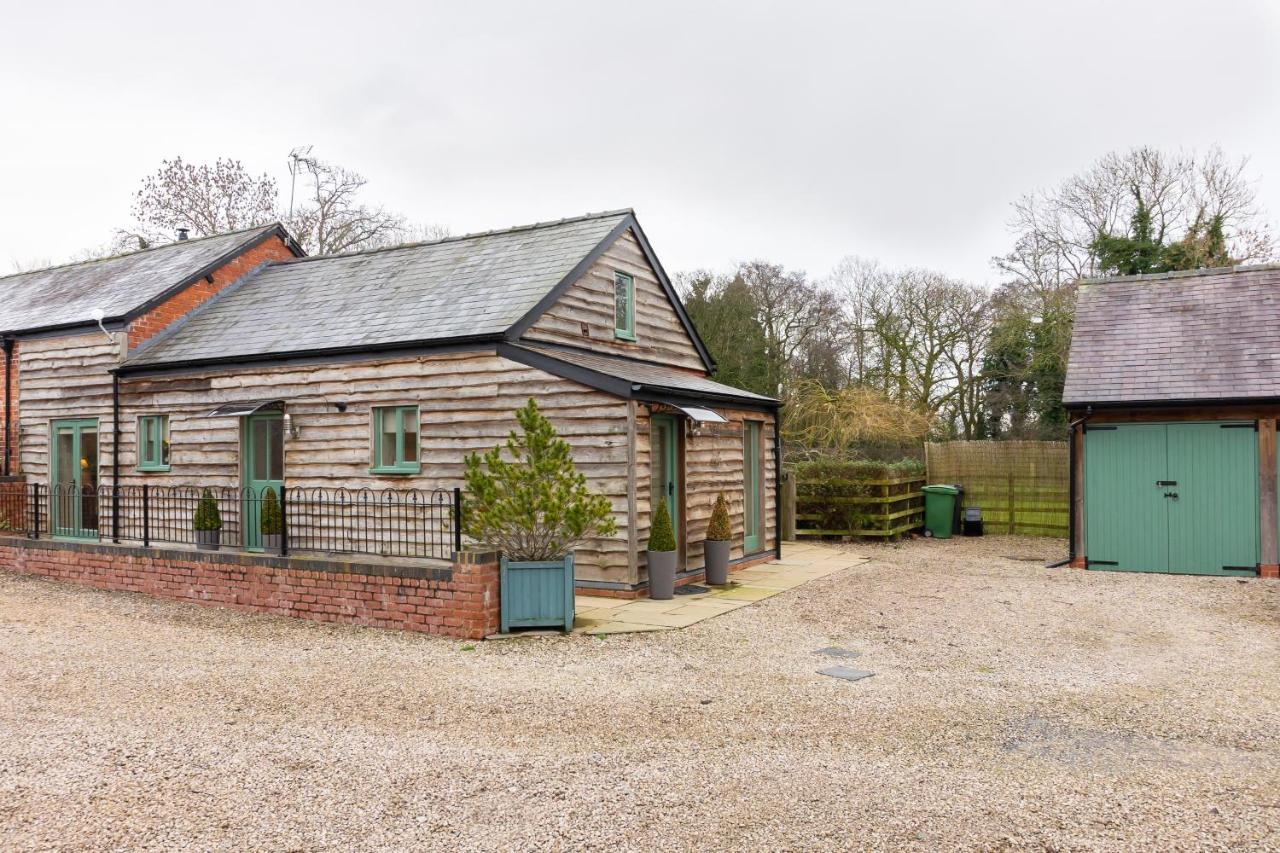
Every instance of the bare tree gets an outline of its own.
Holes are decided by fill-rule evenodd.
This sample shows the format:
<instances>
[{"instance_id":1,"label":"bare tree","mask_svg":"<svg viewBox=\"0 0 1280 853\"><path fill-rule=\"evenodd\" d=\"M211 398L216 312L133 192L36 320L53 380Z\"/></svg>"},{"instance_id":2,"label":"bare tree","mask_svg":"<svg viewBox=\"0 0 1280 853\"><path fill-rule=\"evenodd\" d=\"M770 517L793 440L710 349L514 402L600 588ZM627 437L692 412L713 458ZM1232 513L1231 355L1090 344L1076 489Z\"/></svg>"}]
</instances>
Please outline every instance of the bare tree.
<instances>
[{"instance_id":1,"label":"bare tree","mask_svg":"<svg viewBox=\"0 0 1280 853\"><path fill-rule=\"evenodd\" d=\"M802 271L788 271L779 265L760 260L739 264L736 276L745 284L755 308L758 321L765 334L767 371L770 387L777 393L781 393L797 364L797 357L804 347L815 340L825 325L838 320L838 303L833 294L809 281Z\"/></svg>"},{"instance_id":2,"label":"bare tree","mask_svg":"<svg viewBox=\"0 0 1280 853\"><path fill-rule=\"evenodd\" d=\"M174 240L177 229L186 229L196 238L283 220L306 250L314 254L338 254L417 240L438 239L449 234L442 226L411 223L405 217L363 202L359 195L368 182L356 172L312 157L310 147L293 149L289 157L292 178L303 178L303 203L294 205L294 183L290 185L289 212L278 209L278 189L275 179L266 174L254 176L237 160L220 158L211 165L186 163L181 157L163 161L159 170L144 179L131 208L136 224L117 231L110 251L131 251Z\"/></svg>"},{"instance_id":3,"label":"bare tree","mask_svg":"<svg viewBox=\"0 0 1280 853\"><path fill-rule=\"evenodd\" d=\"M176 229L187 228L193 236L207 236L269 223L276 219L277 186L275 180L266 174L252 176L238 160L218 158L213 165L187 163L181 157L162 161L160 170L144 179L131 208L138 227L121 231L117 237L118 248L144 248L148 245L173 239ZM138 245L127 246L131 238Z\"/></svg>"},{"instance_id":4,"label":"bare tree","mask_svg":"<svg viewBox=\"0 0 1280 853\"><path fill-rule=\"evenodd\" d=\"M972 438L981 428L981 387L978 379L989 321L989 296L982 288L923 269L888 270L873 262L850 257L839 265L830 280L843 294L845 321L858 332L851 337L850 374L855 382L875 389L893 402L929 416L937 430Z\"/></svg>"},{"instance_id":5,"label":"bare tree","mask_svg":"<svg viewBox=\"0 0 1280 853\"><path fill-rule=\"evenodd\" d=\"M297 150L290 156L307 185L307 201L293 210L287 224L302 246L312 254L341 254L403 243L418 239L437 239L448 234L447 230L439 226L411 225L403 215L387 211L384 207L364 204L357 197L368 181L355 171L311 157L309 147L304 155Z\"/></svg>"},{"instance_id":6,"label":"bare tree","mask_svg":"<svg viewBox=\"0 0 1280 853\"><path fill-rule=\"evenodd\" d=\"M1010 253L993 259L993 264L1021 285L1043 294L1100 272L1094 242L1100 234L1125 233L1134 213L1137 198L1141 198L1151 214L1154 237L1161 242L1179 239L1199 224L1219 217L1227 239L1228 253L1239 262L1270 259L1274 252L1274 241L1257 202L1256 190L1247 173L1248 159L1230 160L1216 147L1202 155L1194 152L1170 154L1146 147L1106 154L1085 171L1050 189L1029 193L1015 202L1010 227L1016 238Z\"/></svg>"}]
</instances>

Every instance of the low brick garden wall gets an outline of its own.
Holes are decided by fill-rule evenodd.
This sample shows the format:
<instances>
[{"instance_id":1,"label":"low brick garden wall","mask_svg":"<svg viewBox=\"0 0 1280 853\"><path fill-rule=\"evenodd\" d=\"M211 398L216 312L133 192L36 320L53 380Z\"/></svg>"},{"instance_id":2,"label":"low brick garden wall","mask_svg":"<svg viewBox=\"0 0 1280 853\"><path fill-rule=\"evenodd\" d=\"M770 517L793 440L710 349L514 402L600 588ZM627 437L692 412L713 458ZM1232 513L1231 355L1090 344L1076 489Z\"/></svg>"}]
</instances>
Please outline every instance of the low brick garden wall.
<instances>
[{"instance_id":1,"label":"low brick garden wall","mask_svg":"<svg viewBox=\"0 0 1280 853\"><path fill-rule=\"evenodd\" d=\"M164 598L314 620L414 631L479 640L499 630L499 556L492 552L461 552L453 562L415 565L191 550L45 540L0 536L0 569L61 580L105 590L133 592Z\"/></svg>"}]
</instances>

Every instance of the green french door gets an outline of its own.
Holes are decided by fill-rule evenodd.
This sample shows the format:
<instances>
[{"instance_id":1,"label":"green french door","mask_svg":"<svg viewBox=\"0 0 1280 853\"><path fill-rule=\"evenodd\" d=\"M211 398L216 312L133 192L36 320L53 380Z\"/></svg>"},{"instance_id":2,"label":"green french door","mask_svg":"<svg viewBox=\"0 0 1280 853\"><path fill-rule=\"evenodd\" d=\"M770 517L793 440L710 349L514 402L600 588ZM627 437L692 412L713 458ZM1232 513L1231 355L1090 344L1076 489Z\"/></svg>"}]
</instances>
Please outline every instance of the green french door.
<instances>
[{"instance_id":1,"label":"green french door","mask_svg":"<svg viewBox=\"0 0 1280 853\"><path fill-rule=\"evenodd\" d=\"M655 414L651 420L651 506L655 512L660 498L665 496L678 546L683 541L680 510L682 479L679 467L679 423L673 415Z\"/></svg>"},{"instance_id":2,"label":"green french door","mask_svg":"<svg viewBox=\"0 0 1280 853\"><path fill-rule=\"evenodd\" d=\"M99 482L98 419L69 419L53 421L51 425L52 455L50 506L51 529L56 536L80 538L97 538L99 534L98 489Z\"/></svg>"},{"instance_id":3,"label":"green french door","mask_svg":"<svg viewBox=\"0 0 1280 853\"><path fill-rule=\"evenodd\" d=\"M744 477L744 551L747 555L761 550L761 525L762 507L761 488L762 484L760 444L760 422L746 421L744 425L743 467Z\"/></svg>"},{"instance_id":4,"label":"green french door","mask_svg":"<svg viewBox=\"0 0 1280 853\"><path fill-rule=\"evenodd\" d=\"M1085 432L1085 545L1089 568L1131 571L1221 575L1254 573L1259 558L1257 434L1250 423L1224 423L1134 424L1091 426Z\"/></svg>"},{"instance_id":5,"label":"green french door","mask_svg":"<svg viewBox=\"0 0 1280 853\"><path fill-rule=\"evenodd\" d=\"M259 551L262 547L261 530L261 501L268 489L273 490L279 499L283 487L284 447L283 421L280 412L253 414L244 418L242 428L242 450L244 490L242 512L243 548Z\"/></svg>"}]
</instances>

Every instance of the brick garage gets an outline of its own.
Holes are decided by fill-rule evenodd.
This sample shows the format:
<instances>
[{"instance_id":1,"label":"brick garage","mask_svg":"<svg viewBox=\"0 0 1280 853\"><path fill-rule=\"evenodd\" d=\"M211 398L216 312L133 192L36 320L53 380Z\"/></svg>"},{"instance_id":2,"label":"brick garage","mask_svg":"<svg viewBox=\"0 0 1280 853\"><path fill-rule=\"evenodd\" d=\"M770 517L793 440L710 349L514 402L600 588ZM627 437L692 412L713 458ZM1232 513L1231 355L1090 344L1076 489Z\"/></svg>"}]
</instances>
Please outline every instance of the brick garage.
<instances>
[{"instance_id":1,"label":"brick garage","mask_svg":"<svg viewBox=\"0 0 1280 853\"><path fill-rule=\"evenodd\" d=\"M37 575L105 590L140 593L157 597L320 621L413 631L474 639L499 631L499 557L493 552L462 552L451 564L411 565L137 547L0 537L0 567L22 574Z\"/></svg>"}]
</instances>

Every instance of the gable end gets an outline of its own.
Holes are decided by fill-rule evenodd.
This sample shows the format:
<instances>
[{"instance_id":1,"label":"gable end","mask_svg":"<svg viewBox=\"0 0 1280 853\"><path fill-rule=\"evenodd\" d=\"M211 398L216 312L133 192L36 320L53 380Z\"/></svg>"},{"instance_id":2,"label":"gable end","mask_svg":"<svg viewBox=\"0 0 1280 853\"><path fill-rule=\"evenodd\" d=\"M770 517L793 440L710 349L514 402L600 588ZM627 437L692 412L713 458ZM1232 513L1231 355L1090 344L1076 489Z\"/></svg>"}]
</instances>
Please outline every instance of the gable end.
<instances>
[{"instance_id":1,"label":"gable end","mask_svg":"<svg viewBox=\"0 0 1280 853\"><path fill-rule=\"evenodd\" d=\"M605 254L620 241L630 235L646 262L690 345L696 360L708 374L714 371L714 362L685 311L679 297L634 216L629 214L553 288L539 300L537 304L506 331L504 337L509 341L514 342L525 336L576 285L583 281L604 258ZM608 307L610 312L614 309L611 301Z\"/></svg>"}]
</instances>

